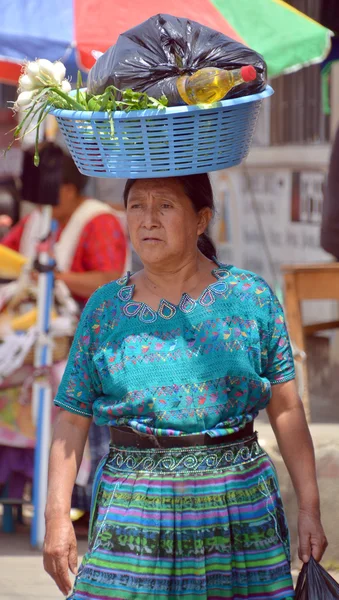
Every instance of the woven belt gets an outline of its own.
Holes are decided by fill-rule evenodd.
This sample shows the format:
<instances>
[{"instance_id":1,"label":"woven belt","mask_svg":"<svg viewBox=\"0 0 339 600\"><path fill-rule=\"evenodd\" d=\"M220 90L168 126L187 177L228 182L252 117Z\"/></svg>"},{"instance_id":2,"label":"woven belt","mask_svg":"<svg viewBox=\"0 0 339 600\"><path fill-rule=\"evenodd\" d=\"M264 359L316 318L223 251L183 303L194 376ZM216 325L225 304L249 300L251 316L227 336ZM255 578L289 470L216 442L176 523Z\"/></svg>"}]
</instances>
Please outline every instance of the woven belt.
<instances>
[{"instance_id":1,"label":"woven belt","mask_svg":"<svg viewBox=\"0 0 339 600\"><path fill-rule=\"evenodd\" d=\"M168 449L169 448L176 448L198 446L209 446L232 443L240 441L252 435L254 430L253 426L253 422L246 425L242 430L231 434L216 437L212 437L207 434L202 434L175 436L155 436L136 432L128 427L110 427L111 444L118 447L132 447L141 449L160 448Z\"/></svg>"}]
</instances>

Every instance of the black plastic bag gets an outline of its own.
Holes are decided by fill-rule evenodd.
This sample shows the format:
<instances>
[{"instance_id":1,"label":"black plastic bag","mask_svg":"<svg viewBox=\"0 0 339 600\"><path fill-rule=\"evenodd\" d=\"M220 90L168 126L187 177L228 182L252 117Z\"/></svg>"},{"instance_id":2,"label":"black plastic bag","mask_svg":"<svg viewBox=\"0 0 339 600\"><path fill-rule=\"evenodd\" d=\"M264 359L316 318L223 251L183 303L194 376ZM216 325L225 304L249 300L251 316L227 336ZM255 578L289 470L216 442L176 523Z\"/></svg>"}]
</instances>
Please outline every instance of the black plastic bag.
<instances>
[{"instance_id":1,"label":"black plastic bag","mask_svg":"<svg viewBox=\"0 0 339 600\"><path fill-rule=\"evenodd\" d=\"M310 561L304 564L298 577L295 593L295 600L330 600L339 599L339 584L326 572L324 568L311 557Z\"/></svg>"},{"instance_id":2,"label":"black plastic bag","mask_svg":"<svg viewBox=\"0 0 339 600\"><path fill-rule=\"evenodd\" d=\"M238 42L220 33L193 21L168 15L158 14L119 36L117 43L106 51L97 61L89 73L87 84L89 92L93 94L101 94L107 86L112 85L122 90L131 88L135 91L144 92L158 99L165 93L171 106L184 104L177 90L176 81L180 75L193 73L202 68L211 66L226 69L232 69L247 65L253 65L257 71L257 80L242 84L229 92L228 97L237 97L264 91L266 84L266 64L261 55Z\"/></svg>"}]
</instances>

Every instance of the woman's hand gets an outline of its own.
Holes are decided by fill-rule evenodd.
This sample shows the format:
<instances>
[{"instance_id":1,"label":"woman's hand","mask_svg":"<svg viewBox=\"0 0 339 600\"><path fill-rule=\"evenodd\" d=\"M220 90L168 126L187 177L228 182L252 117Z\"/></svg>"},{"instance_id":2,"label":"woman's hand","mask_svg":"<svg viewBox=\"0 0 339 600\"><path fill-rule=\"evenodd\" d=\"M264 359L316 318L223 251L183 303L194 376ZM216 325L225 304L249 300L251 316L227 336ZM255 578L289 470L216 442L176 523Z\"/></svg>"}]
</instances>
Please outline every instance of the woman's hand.
<instances>
[{"instance_id":1,"label":"woman's hand","mask_svg":"<svg viewBox=\"0 0 339 600\"><path fill-rule=\"evenodd\" d=\"M320 519L319 513L313 513L309 510L300 509L298 517L298 527L299 543L298 554L301 561L307 563L312 555L315 560L319 562L321 559L327 547L328 543Z\"/></svg>"},{"instance_id":2,"label":"woman's hand","mask_svg":"<svg viewBox=\"0 0 339 600\"><path fill-rule=\"evenodd\" d=\"M68 517L56 518L58 517L46 521L46 532L44 544L43 560L45 570L53 579L64 596L68 595L72 588L69 573L69 569L75 576L77 571L77 543L71 519Z\"/></svg>"}]
</instances>

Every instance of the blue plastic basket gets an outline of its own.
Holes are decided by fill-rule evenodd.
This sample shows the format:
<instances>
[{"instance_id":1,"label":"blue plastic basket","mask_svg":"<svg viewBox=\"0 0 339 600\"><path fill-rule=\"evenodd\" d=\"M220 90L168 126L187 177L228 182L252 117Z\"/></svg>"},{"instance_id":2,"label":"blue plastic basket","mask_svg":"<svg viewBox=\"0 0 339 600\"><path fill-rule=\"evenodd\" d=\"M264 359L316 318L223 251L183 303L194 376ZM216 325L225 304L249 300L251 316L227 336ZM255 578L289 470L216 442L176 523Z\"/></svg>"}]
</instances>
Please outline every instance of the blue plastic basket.
<instances>
[{"instance_id":1,"label":"blue plastic basket","mask_svg":"<svg viewBox=\"0 0 339 600\"><path fill-rule=\"evenodd\" d=\"M56 109L50 111L56 118L71 154L80 172L88 176L97 177L126 178L149 178L174 176L207 172L228 168L239 164L248 154L262 100L274 93L269 85L263 93L222 101L212 107L204 108L193 106L173 107L162 110L149 110L114 113L114 137L112 138L109 118L106 112L75 111Z\"/></svg>"}]
</instances>

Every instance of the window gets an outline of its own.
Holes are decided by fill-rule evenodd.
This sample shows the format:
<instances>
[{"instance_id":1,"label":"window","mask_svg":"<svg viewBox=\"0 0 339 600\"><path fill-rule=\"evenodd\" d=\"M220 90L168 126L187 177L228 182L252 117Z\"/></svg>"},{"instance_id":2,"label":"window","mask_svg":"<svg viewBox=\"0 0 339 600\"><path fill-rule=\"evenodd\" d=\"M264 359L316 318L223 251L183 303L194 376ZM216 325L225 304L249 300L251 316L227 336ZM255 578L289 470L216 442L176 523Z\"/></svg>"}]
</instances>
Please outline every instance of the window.
<instances>
[{"instance_id":1,"label":"window","mask_svg":"<svg viewBox=\"0 0 339 600\"><path fill-rule=\"evenodd\" d=\"M272 80L275 93L271 101L270 136L272 145L316 143L327 143L330 138L330 118L323 114L321 100L321 82L320 65L316 64L302 69L294 73L278 77ZM320 21L321 0L287 0L289 4L314 19Z\"/></svg>"}]
</instances>

